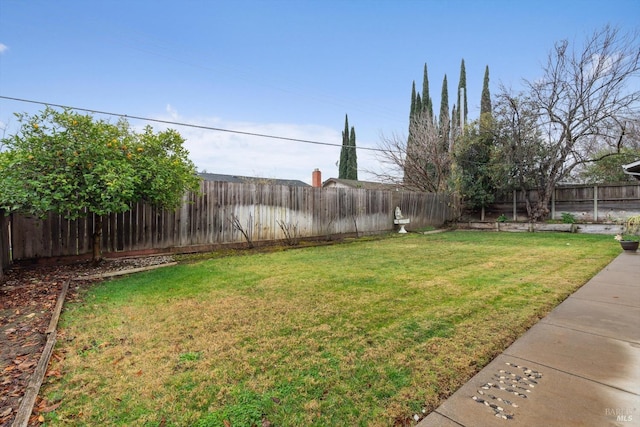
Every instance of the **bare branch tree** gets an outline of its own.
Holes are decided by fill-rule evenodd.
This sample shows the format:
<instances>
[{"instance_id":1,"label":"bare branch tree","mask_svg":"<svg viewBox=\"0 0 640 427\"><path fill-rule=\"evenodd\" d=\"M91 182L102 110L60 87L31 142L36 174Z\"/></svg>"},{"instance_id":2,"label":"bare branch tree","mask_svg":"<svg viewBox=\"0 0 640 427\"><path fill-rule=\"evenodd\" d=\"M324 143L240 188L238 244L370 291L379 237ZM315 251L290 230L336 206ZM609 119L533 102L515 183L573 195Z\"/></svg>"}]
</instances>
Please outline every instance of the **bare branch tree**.
<instances>
[{"instance_id":1,"label":"bare branch tree","mask_svg":"<svg viewBox=\"0 0 640 427\"><path fill-rule=\"evenodd\" d=\"M562 175L566 175L579 164L591 160L591 155L605 146L617 152L624 142L623 138L627 122L637 121L640 113L640 91L637 86L640 68L640 50L637 35L623 35L616 29L607 26L588 38L582 50L572 49L566 40L556 44L554 50L550 53L541 79L526 83L533 102L539 107L540 123L546 131L550 145L559 154L554 168ZM636 87L631 86L635 78Z\"/></svg>"},{"instance_id":2,"label":"bare branch tree","mask_svg":"<svg viewBox=\"0 0 640 427\"><path fill-rule=\"evenodd\" d=\"M581 48L572 46L567 40L557 43L549 54L541 79L526 82L527 92L524 96L527 109L534 111L537 126L542 136L542 145L537 149L545 149L545 154L538 157L548 163L539 165L535 178L541 195L531 214L534 221L546 215L553 188L559 182L568 177L574 169L588 162L595 161L594 155L606 148L617 153L626 143L626 129L640 122L640 47L637 34L622 34L616 29L606 26L589 37ZM504 88L500 97L506 100L517 98Z\"/></svg>"},{"instance_id":3,"label":"bare branch tree","mask_svg":"<svg viewBox=\"0 0 640 427\"><path fill-rule=\"evenodd\" d=\"M426 114L410 122L410 141L406 138L395 135L390 138L383 137L380 147L382 153L377 156L383 168L382 172L374 173L380 180L399 184L410 190L433 192L440 192L448 190L448 181L450 177L452 159L449 150L448 142L443 142L443 137L440 132L441 127L448 128L448 123L438 127Z\"/></svg>"}]
</instances>

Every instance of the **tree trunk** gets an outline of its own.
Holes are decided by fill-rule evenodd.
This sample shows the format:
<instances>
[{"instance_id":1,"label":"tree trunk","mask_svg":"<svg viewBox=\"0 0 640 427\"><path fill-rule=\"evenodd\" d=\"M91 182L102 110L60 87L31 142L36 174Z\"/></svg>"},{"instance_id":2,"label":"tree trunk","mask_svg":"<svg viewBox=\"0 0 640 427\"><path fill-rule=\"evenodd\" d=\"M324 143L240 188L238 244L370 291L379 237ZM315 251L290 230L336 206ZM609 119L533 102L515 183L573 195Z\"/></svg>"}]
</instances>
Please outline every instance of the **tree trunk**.
<instances>
[{"instance_id":1,"label":"tree trunk","mask_svg":"<svg viewBox=\"0 0 640 427\"><path fill-rule=\"evenodd\" d=\"M96 216L96 220L94 228L93 239L93 256L92 260L95 265L99 264L102 260L101 239L102 236L103 220L102 216Z\"/></svg>"},{"instance_id":2,"label":"tree trunk","mask_svg":"<svg viewBox=\"0 0 640 427\"><path fill-rule=\"evenodd\" d=\"M550 211L548 207L550 202L550 197L552 193L548 190L547 186L539 190L538 191L538 198L531 208L530 217L531 222L537 222L547 217Z\"/></svg>"}]
</instances>

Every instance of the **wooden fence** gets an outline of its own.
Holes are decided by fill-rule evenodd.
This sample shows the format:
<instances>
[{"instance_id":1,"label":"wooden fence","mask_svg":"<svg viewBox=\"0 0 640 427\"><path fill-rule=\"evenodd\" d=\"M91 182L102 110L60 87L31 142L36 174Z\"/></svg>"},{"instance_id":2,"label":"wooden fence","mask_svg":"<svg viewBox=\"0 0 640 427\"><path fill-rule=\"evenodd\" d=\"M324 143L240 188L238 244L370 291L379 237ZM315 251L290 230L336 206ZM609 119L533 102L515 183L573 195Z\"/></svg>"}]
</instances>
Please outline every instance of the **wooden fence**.
<instances>
[{"instance_id":1,"label":"wooden fence","mask_svg":"<svg viewBox=\"0 0 640 427\"><path fill-rule=\"evenodd\" d=\"M4 269L8 268L11 261L10 246L10 242L9 223L8 218L2 210L0 210L0 278L2 278Z\"/></svg>"},{"instance_id":2,"label":"wooden fence","mask_svg":"<svg viewBox=\"0 0 640 427\"><path fill-rule=\"evenodd\" d=\"M622 220L631 215L640 214L640 183L636 183L589 185L570 185L557 187L553 193L549 208L551 219L561 219L563 213L572 213L579 222L600 222ZM527 194L531 200L537 200L537 190L531 190L527 192L517 191L502 196L486 209L489 214L488 219L492 220L502 214L510 218L521 220L527 218L526 205L525 201Z\"/></svg>"},{"instance_id":3,"label":"wooden fence","mask_svg":"<svg viewBox=\"0 0 640 427\"><path fill-rule=\"evenodd\" d=\"M253 242L276 241L286 238L285 229L301 238L374 233L392 230L395 206L400 206L404 216L411 218L409 229L441 224L457 218L460 204L455 196L412 192L333 188L292 187L263 184L245 184L203 181L200 194L189 194L181 208L174 211L156 209L144 204L137 204L128 212L110 215L103 219L103 252L158 250L169 250L180 252L209 249L221 244L246 242L242 229ZM11 223L13 260L89 254L91 250L91 238L96 218L92 215L73 221L51 214L43 220L13 213Z\"/></svg>"}]
</instances>

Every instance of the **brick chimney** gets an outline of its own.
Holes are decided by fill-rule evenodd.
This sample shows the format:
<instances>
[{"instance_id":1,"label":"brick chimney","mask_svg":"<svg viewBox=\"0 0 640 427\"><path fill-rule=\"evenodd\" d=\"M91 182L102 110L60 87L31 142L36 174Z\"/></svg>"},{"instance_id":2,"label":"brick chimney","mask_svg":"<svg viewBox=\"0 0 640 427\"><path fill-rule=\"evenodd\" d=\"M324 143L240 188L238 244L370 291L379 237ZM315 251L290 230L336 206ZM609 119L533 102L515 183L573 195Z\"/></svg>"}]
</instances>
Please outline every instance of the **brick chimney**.
<instances>
[{"instance_id":1,"label":"brick chimney","mask_svg":"<svg viewBox=\"0 0 640 427\"><path fill-rule=\"evenodd\" d=\"M314 187L318 188L322 187L321 171L317 168L312 172L312 187Z\"/></svg>"}]
</instances>

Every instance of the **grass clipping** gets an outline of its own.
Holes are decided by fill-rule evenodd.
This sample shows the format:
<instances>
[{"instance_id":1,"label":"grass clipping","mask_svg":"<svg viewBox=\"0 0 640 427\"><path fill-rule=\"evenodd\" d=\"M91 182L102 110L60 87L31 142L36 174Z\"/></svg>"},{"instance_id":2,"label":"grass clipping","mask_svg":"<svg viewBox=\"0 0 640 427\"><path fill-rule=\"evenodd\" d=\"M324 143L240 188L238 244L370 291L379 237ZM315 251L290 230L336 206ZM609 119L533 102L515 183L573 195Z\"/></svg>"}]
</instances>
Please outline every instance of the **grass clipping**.
<instances>
[{"instance_id":1,"label":"grass clipping","mask_svg":"<svg viewBox=\"0 0 640 427\"><path fill-rule=\"evenodd\" d=\"M50 376L42 394L58 409L45 415L51 424L216 426L309 425L410 425L413 414L432 410L534 323L606 265L620 251L607 237L563 234L526 234L454 232L434 235L416 235L250 256L220 258L159 270L100 284L87 293L82 303L71 305L64 315L57 361L52 368L60 376Z\"/></svg>"}]
</instances>

